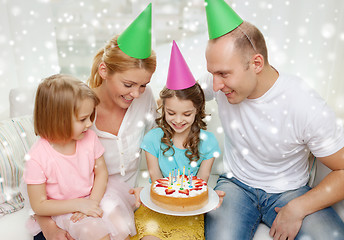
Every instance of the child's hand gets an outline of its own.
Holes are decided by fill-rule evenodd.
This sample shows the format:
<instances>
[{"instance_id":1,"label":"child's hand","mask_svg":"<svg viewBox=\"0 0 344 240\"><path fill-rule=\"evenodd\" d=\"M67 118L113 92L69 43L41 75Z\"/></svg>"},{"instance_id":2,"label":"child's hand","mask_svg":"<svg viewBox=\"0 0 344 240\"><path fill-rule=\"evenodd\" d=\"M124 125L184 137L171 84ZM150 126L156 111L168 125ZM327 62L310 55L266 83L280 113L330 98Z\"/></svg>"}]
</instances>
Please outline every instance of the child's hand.
<instances>
[{"instance_id":1,"label":"child's hand","mask_svg":"<svg viewBox=\"0 0 344 240\"><path fill-rule=\"evenodd\" d=\"M142 191L143 187L139 187L131 189L129 191L130 194L134 194L136 201L135 205L137 208L140 207L141 203L140 196L140 192Z\"/></svg>"},{"instance_id":2,"label":"child's hand","mask_svg":"<svg viewBox=\"0 0 344 240\"><path fill-rule=\"evenodd\" d=\"M87 217L84 213L78 212L74 213L71 217L70 220L75 223L76 222L81 220Z\"/></svg>"},{"instance_id":3,"label":"child's hand","mask_svg":"<svg viewBox=\"0 0 344 240\"><path fill-rule=\"evenodd\" d=\"M96 201L91 199L81 198L82 199L78 199L78 212L80 212L88 216L95 217L102 217L103 213L103 210L99 207L99 203Z\"/></svg>"},{"instance_id":4,"label":"child's hand","mask_svg":"<svg viewBox=\"0 0 344 240\"><path fill-rule=\"evenodd\" d=\"M223 199L225 196L225 192L224 191L216 190L215 191L219 197L219 203L216 207L215 209L219 208L221 205L223 201Z\"/></svg>"}]
</instances>

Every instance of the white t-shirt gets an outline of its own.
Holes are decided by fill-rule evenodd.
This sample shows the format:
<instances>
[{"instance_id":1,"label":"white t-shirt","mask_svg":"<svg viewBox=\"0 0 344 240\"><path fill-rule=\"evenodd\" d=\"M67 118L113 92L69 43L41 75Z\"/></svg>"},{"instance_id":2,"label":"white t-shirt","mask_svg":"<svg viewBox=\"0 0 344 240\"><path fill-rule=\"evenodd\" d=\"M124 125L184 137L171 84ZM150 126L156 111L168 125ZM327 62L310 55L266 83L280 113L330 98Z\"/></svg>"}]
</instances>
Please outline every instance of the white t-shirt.
<instances>
[{"instance_id":1,"label":"white t-shirt","mask_svg":"<svg viewBox=\"0 0 344 240\"><path fill-rule=\"evenodd\" d=\"M342 123L336 120L335 114L321 97L302 80L294 76L285 75L281 74L273 86L262 96L256 99L246 99L238 104L230 104L222 91L214 92L212 88L212 74L207 74L200 79L207 100L216 99L218 106L218 111L222 124L225 136L224 145L224 171L246 184L255 188L259 188L271 193L277 193L298 188L306 184L309 176L307 159L310 151L317 157L329 156L344 147L344 136Z\"/></svg>"},{"instance_id":2,"label":"white t-shirt","mask_svg":"<svg viewBox=\"0 0 344 240\"><path fill-rule=\"evenodd\" d=\"M145 133L149 131L155 124L156 112L156 103L151 89L148 85L145 91L139 98L134 99L127 111L122 122L117 136L100 130L93 124L91 128L95 131L105 149L104 158L106 162L109 174L110 175L117 175L122 180L128 183L131 187L135 186L139 165L141 153L140 146Z\"/></svg>"}]
</instances>

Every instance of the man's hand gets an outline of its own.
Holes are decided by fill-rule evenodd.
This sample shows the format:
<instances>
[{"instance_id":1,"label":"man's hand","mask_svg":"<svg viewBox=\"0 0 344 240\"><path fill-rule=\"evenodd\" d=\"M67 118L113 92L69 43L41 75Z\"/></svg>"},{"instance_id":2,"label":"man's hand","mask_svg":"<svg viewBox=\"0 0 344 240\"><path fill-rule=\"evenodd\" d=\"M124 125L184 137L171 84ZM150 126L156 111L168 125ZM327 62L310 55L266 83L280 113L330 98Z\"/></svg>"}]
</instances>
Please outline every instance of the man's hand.
<instances>
[{"instance_id":1,"label":"man's hand","mask_svg":"<svg viewBox=\"0 0 344 240\"><path fill-rule=\"evenodd\" d=\"M219 203L216 207L215 209L219 208L221 205L223 201L223 199L225 196L225 192L224 191L216 190L215 191L219 197Z\"/></svg>"},{"instance_id":2,"label":"man's hand","mask_svg":"<svg viewBox=\"0 0 344 240\"><path fill-rule=\"evenodd\" d=\"M141 203L140 196L140 192L142 191L143 187L139 187L131 189L129 191L130 194L134 194L136 200L135 204L136 208L140 207Z\"/></svg>"},{"instance_id":3,"label":"man's hand","mask_svg":"<svg viewBox=\"0 0 344 240\"><path fill-rule=\"evenodd\" d=\"M59 228L56 228L54 232L51 232L47 234L44 233L44 238L45 236L46 240L74 240L67 231L64 230Z\"/></svg>"},{"instance_id":4,"label":"man's hand","mask_svg":"<svg viewBox=\"0 0 344 240\"><path fill-rule=\"evenodd\" d=\"M269 235L275 240L294 240L294 239L298 233L301 227L304 216L302 215L302 211L299 211L296 207L292 207L289 203L287 205L281 208L276 207L275 210L277 213L277 215L274 221L270 230Z\"/></svg>"}]
</instances>

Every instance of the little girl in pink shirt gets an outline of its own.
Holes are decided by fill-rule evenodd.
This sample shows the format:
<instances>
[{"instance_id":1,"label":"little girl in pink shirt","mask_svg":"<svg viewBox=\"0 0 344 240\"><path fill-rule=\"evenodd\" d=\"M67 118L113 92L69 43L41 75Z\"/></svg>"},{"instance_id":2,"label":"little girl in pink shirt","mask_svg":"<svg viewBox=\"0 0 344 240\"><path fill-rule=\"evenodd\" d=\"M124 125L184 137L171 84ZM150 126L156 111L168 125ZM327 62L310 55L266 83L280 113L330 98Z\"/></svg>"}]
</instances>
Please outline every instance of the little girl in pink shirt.
<instances>
[{"instance_id":1,"label":"little girl in pink shirt","mask_svg":"<svg viewBox=\"0 0 344 240\"><path fill-rule=\"evenodd\" d=\"M99 99L91 89L84 83L70 76L58 74L45 79L38 87L36 95L34 115L34 126L36 134L41 137L31 148L29 154L30 158L27 162L24 177L31 206L36 215L43 216L51 216L58 226L68 232L72 238L85 240L108 239L126 239L130 235L136 234L132 213L132 206L121 199L125 199L118 195L117 187L107 189L108 171L103 157L104 149L95 133L89 129L95 116L95 108L99 103ZM33 217L28 221L28 226L33 235L41 231L38 224Z\"/></svg>"}]
</instances>

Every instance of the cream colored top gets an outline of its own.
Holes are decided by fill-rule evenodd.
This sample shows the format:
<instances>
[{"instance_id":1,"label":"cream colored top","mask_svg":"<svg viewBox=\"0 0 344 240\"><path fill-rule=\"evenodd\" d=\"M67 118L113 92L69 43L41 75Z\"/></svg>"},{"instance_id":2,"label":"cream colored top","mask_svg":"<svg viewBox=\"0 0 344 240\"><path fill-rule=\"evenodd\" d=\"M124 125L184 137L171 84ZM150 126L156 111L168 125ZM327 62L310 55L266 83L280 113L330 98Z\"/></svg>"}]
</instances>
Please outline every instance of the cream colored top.
<instances>
[{"instance_id":1,"label":"cream colored top","mask_svg":"<svg viewBox=\"0 0 344 240\"><path fill-rule=\"evenodd\" d=\"M118 135L114 135L110 133L99 130L94 123L91 128L95 131L105 149L104 157L108 168L109 175L117 175L122 180L128 183L131 187L135 186L141 155L140 145L145 133L155 125L156 112L157 106L151 89L148 85L145 91L139 98L134 100L128 109L121 124Z\"/></svg>"}]
</instances>

